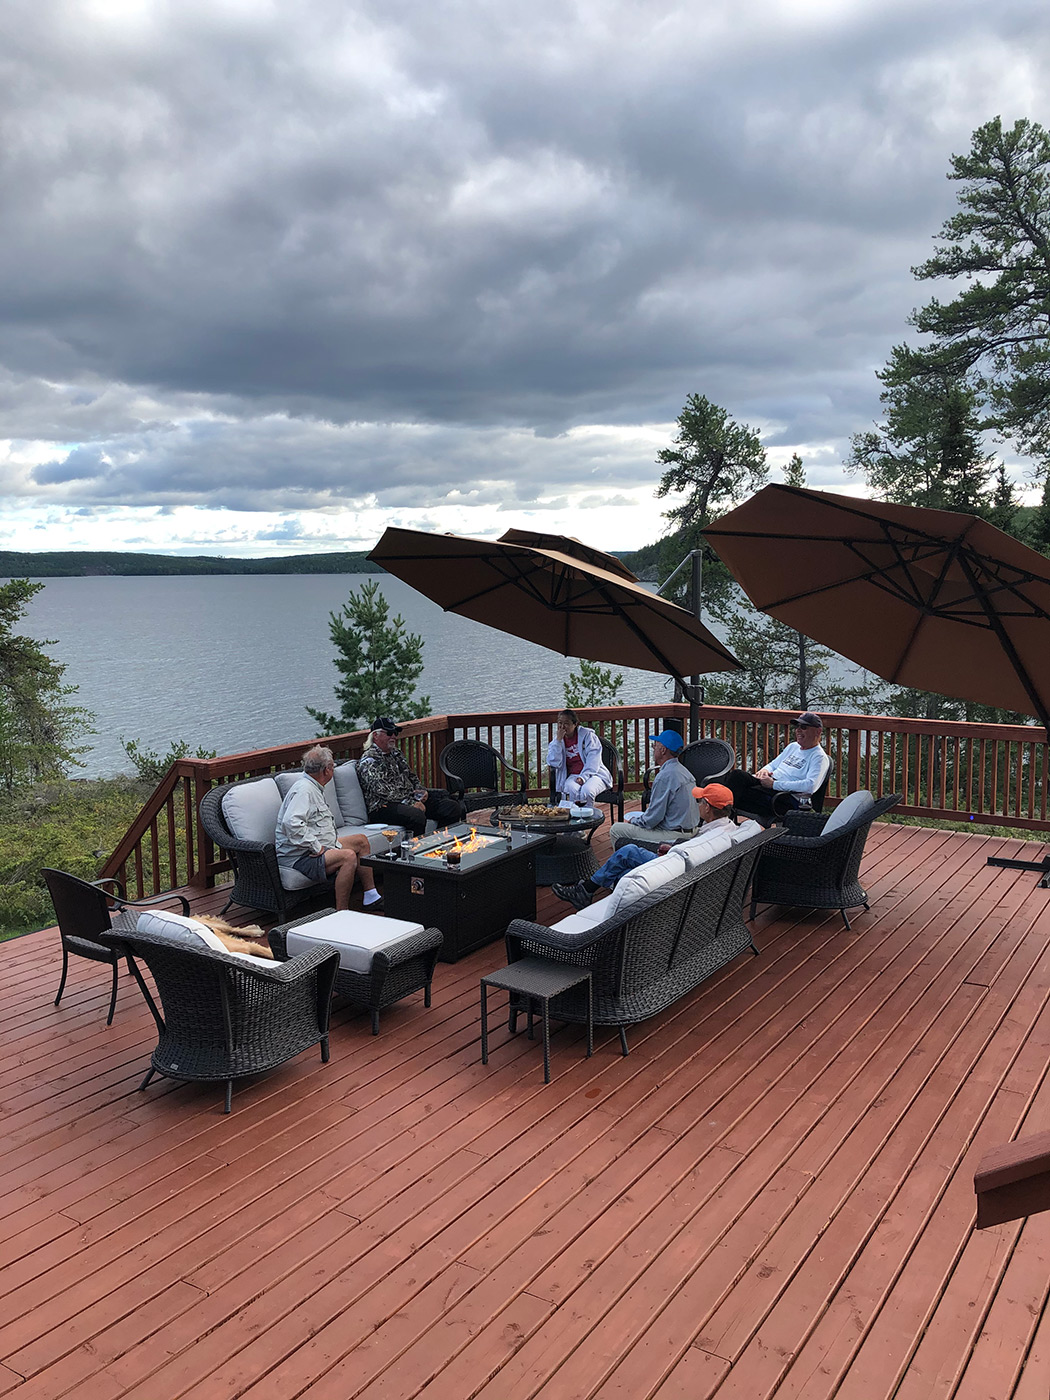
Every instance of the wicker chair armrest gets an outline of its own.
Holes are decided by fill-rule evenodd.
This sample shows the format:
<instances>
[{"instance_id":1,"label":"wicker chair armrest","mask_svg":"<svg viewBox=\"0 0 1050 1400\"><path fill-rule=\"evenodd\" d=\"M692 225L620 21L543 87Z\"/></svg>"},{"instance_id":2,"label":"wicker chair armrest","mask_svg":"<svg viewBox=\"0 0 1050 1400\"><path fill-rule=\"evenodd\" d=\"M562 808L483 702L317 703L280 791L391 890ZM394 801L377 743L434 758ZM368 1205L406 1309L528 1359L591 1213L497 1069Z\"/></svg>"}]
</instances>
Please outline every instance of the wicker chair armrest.
<instances>
[{"instance_id":1,"label":"wicker chair armrest","mask_svg":"<svg viewBox=\"0 0 1050 1400\"><path fill-rule=\"evenodd\" d=\"M445 782L446 790L454 797L461 800L464 796L466 791L464 782L459 777L444 770Z\"/></svg>"},{"instance_id":2,"label":"wicker chair armrest","mask_svg":"<svg viewBox=\"0 0 1050 1400\"><path fill-rule=\"evenodd\" d=\"M831 813L818 813L814 811L796 811L788 811L783 818L789 836L819 836Z\"/></svg>"},{"instance_id":3,"label":"wicker chair armrest","mask_svg":"<svg viewBox=\"0 0 1050 1400\"><path fill-rule=\"evenodd\" d=\"M126 900L124 884L115 877L102 877L90 882L95 887L101 889L108 885L112 885L116 887L117 893L116 897L120 898L123 902Z\"/></svg>"},{"instance_id":4,"label":"wicker chair armrest","mask_svg":"<svg viewBox=\"0 0 1050 1400\"><path fill-rule=\"evenodd\" d=\"M261 980L285 983L295 983L308 977L316 970L331 965L334 974L339 962L339 951L331 945L320 943L286 961L276 961L270 965L245 963L241 958L231 958L240 969Z\"/></svg>"},{"instance_id":5,"label":"wicker chair armrest","mask_svg":"<svg viewBox=\"0 0 1050 1400\"><path fill-rule=\"evenodd\" d=\"M226 850L246 854L254 854L265 855L266 851L276 850L274 841L266 842L251 841L236 837L230 833L218 839L216 843Z\"/></svg>"},{"instance_id":6,"label":"wicker chair armrest","mask_svg":"<svg viewBox=\"0 0 1050 1400\"><path fill-rule=\"evenodd\" d=\"M127 899L121 895L109 895L122 908L148 908L163 903L178 900L182 907L183 916L189 917L191 913L190 903L185 896L172 892L162 894L148 898L133 900ZM104 881L92 882L101 886Z\"/></svg>"},{"instance_id":7,"label":"wicker chair armrest","mask_svg":"<svg viewBox=\"0 0 1050 1400\"><path fill-rule=\"evenodd\" d=\"M382 958L388 967L395 967L421 954L440 948L444 940L443 935L438 928L429 928L418 934L411 936L389 950L377 952L373 955L373 962Z\"/></svg>"},{"instance_id":8,"label":"wicker chair armrest","mask_svg":"<svg viewBox=\"0 0 1050 1400\"><path fill-rule=\"evenodd\" d=\"M607 930L600 926L592 936L581 936L577 934L566 934L529 920L518 919L511 922L506 931L506 943L509 957L513 960L516 954L512 947L512 940L515 945L521 940L551 948L556 951L573 952L578 951L600 941L607 936Z\"/></svg>"}]
</instances>

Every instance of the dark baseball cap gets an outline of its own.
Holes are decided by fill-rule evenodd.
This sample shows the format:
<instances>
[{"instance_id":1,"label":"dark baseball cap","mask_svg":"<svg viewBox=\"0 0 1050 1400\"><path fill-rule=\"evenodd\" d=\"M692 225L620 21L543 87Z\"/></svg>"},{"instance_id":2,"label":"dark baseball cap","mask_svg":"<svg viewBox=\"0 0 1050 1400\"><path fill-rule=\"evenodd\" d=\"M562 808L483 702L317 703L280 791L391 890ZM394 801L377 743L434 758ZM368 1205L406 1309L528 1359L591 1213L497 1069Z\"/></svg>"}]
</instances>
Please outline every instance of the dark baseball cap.
<instances>
[{"instance_id":1,"label":"dark baseball cap","mask_svg":"<svg viewBox=\"0 0 1050 1400\"><path fill-rule=\"evenodd\" d=\"M401 728L393 719L388 716L380 716L374 720L371 726L372 731L382 731L392 736L401 732Z\"/></svg>"},{"instance_id":2,"label":"dark baseball cap","mask_svg":"<svg viewBox=\"0 0 1050 1400\"><path fill-rule=\"evenodd\" d=\"M823 723L820 717L809 711L805 711L794 721L795 727L806 727L819 729L823 729Z\"/></svg>"}]
</instances>

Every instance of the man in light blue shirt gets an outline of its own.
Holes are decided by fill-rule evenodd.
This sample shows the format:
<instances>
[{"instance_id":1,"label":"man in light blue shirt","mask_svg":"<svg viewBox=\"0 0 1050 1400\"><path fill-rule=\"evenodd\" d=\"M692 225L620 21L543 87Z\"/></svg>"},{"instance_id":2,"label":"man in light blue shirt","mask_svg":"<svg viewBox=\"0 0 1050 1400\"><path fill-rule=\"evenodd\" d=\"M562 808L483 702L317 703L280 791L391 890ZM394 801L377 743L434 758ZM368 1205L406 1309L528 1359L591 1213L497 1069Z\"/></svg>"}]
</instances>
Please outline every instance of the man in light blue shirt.
<instances>
[{"instance_id":1,"label":"man in light blue shirt","mask_svg":"<svg viewBox=\"0 0 1050 1400\"><path fill-rule=\"evenodd\" d=\"M658 769L646 811L629 813L624 822L612 824L610 835L614 848L641 840L647 845L657 845L665 841L673 843L684 835L695 832L699 824L699 807L693 793L696 778L679 763L677 756L685 745L682 736L673 730L666 730L654 738L652 753Z\"/></svg>"}]
</instances>

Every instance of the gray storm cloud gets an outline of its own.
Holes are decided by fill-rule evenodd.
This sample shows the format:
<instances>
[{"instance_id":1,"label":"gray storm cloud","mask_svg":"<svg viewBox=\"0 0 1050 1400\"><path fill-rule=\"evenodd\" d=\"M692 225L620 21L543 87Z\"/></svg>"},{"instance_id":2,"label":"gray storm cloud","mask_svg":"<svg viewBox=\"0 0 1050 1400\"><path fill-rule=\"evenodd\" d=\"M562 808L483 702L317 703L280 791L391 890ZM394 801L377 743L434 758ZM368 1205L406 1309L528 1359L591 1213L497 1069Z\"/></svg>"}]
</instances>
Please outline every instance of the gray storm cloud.
<instances>
[{"instance_id":1,"label":"gray storm cloud","mask_svg":"<svg viewBox=\"0 0 1050 1400\"><path fill-rule=\"evenodd\" d=\"M309 510L362 501L426 508L466 490L480 503L594 488L596 474L611 493L639 480L638 452L600 456L564 433L576 425L669 422L693 390L764 426L768 443L841 443L877 413L877 369L922 293L908 274L953 204L947 159L989 115L1047 117L1047 25L1040 6L958 0L948 26L940 2L538 5L516 14L476 3L177 4L9 1L0 20L0 266L0 433L13 442L54 445L3 469L1 489L13 496L84 505L208 503L239 509Z\"/></svg>"}]
</instances>

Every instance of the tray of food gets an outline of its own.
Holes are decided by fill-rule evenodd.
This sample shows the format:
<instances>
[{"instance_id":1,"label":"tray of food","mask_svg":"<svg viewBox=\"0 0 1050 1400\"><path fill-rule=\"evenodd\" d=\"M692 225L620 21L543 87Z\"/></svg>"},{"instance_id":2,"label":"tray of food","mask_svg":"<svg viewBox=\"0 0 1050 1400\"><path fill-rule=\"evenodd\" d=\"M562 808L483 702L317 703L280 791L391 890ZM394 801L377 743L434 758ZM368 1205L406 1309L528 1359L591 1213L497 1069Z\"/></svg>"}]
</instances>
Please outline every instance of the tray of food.
<instances>
[{"instance_id":1,"label":"tray of food","mask_svg":"<svg viewBox=\"0 0 1050 1400\"><path fill-rule=\"evenodd\" d=\"M540 822L559 821L570 821L570 813L568 808L535 804L526 804L504 807L500 808L497 815L500 819L505 818L512 820Z\"/></svg>"}]
</instances>

